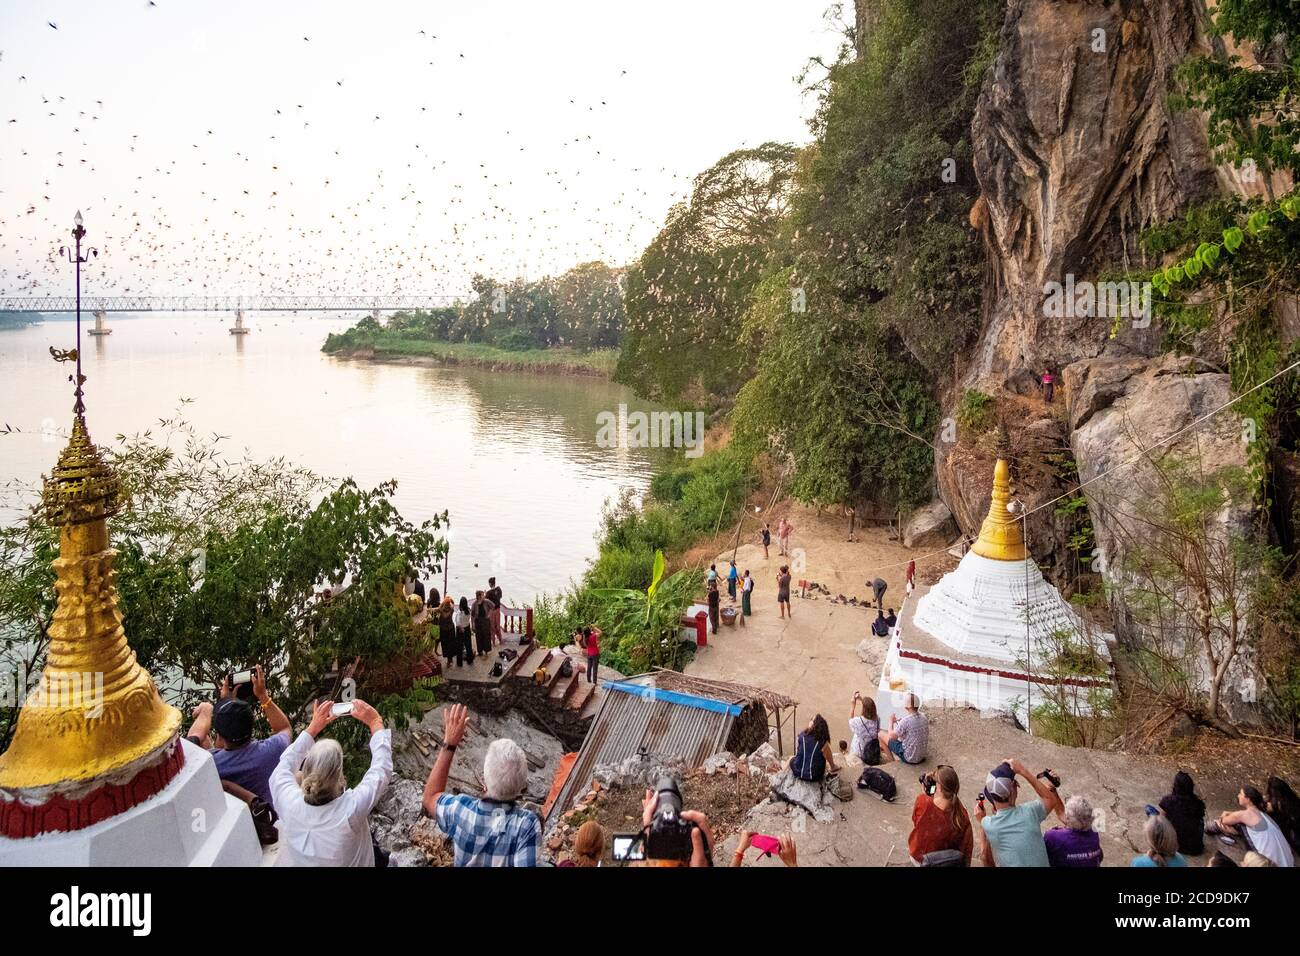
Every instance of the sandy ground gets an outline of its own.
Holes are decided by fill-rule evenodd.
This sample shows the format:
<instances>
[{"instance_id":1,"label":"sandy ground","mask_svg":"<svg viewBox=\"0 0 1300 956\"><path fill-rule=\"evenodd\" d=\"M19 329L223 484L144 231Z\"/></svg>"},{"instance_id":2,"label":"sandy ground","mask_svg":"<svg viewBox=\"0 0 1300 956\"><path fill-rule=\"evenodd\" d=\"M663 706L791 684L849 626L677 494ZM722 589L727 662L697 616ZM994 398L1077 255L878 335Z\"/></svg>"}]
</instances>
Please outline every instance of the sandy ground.
<instances>
[{"instance_id":1,"label":"sandy ground","mask_svg":"<svg viewBox=\"0 0 1300 956\"><path fill-rule=\"evenodd\" d=\"M1210 813L1234 807L1237 789L1245 777L1260 785L1273 767L1246 756L1226 762L1142 756L1066 747L1031 737L999 717L984 718L974 710L931 711L930 758L920 766L885 765L898 784L898 800L890 805L859 791L851 802L836 804L836 822L818 823L781 805L764 804L755 810L751 828L760 833L795 832L801 865L910 865L905 847L920 773L942 763L955 767L962 782L961 797L969 811L988 771L1003 759L1017 757L1034 770L1050 767L1062 776L1062 795L1085 794L1097 809L1106 865L1126 865L1143 846L1144 807L1164 795L1177 768L1191 771ZM830 724L833 746L850 737L847 723L854 690L875 696L886 641L874 638L869 662L860 661L855 648L868 633L874 611L793 596L792 618L778 618L775 578L779 564L792 561L794 581L804 578L826 585L833 595L867 598L866 581L880 575L888 584L884 605L897 607L902 597L908 551L881 527L858 528L856 544L847 542L847 520L801 506L782 504L769 515L773 525L782 513L795 525L791 560L779 556L775 540L766 561L760 544L742 542L736 558L740 572L748 568L756 578L752 617L742 626L725 627L685 670L700 676L756 684L787 695L798 702L799 729L820 712ZM735 845L734 835L722 844L728 860ZM861 765L853 760L847 772L856 780ZM792 751L788 723L784 739L786 755ZM723 576L729 551L716 559ZM775 859L764 859L755 865L782 865Z\"/></svg>"}]
</instances>

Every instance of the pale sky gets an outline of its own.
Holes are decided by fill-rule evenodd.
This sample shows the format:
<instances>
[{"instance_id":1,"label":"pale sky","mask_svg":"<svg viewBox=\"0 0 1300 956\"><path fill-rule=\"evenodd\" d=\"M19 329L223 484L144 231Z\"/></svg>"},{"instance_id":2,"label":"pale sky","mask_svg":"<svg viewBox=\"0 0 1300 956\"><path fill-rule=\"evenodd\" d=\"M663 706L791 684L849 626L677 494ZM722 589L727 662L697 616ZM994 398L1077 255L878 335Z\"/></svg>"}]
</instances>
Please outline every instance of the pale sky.
<instances>
[{"instance_id":1,"label":"pale sky","mask_svg":"<svg viewBox=\"0 0 1300 956\"><path fill-rule=\"evenodd\" d=\"M70 294L71 269L55 255L78 208L102 257L85 272L86 294L464 293L471 273L536 278L597 258L618 266L637 258L695 175L732 149L771 140L805 143L814 102L793 79L811 55L832 59L842 39L824 14L830 0L742 0L401 2L397 0L156 0L1 0L0 28L0 295Z\"/></svg>"}]
</instances>

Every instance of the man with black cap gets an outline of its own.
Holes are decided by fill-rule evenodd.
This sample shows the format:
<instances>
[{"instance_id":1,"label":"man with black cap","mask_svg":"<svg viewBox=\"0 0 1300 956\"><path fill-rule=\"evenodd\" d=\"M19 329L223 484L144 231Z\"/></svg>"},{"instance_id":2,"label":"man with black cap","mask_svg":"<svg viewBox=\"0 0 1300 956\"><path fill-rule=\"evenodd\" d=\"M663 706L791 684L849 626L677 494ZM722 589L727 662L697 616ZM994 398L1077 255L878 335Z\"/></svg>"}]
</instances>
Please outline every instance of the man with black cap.
<instances>
[{"instance_id":1,"label":"man with black cap","mask_svg":"<svg viewBox=\"0 0 1300 956\"><path fill-rule=\"evenodd\" d=\"M259 797L268 804L272 803L269 781L281 755L291 742L292 732L290 721L268 695L263 668L259 665L254 668L252 680L253 693L271 729L271 736L262 740L253 740L255 714L251 705L237 697L227 676L218 690L219 699L215 707L209 702L200 703L194 710L194 721L188 735L192 742L211 750L220 778L237 785ZM209 748L208 739L210 731L214 739L213 746Z\"/></svg>"},{"instance_id":2,"label":"man with black cap","mask_svg":"<svg viewBox=\"0 0 1300 956\"><path fill-rule=\"evenodd\" d=\"M1040 826L1050 812L1054 812L1065 823L1064 806L1051 780L1033 776L1017 759L1008 759L989 773L975 810L976 830L982 837L981 857L984 866L1013 867L1049 867L1049 860ZM1017 777L1024 778L1040 798L1017 806L1018 786ZM992 805L992 813L987 813L985 807L986 798Z\"/></svg>"}]
</instances>

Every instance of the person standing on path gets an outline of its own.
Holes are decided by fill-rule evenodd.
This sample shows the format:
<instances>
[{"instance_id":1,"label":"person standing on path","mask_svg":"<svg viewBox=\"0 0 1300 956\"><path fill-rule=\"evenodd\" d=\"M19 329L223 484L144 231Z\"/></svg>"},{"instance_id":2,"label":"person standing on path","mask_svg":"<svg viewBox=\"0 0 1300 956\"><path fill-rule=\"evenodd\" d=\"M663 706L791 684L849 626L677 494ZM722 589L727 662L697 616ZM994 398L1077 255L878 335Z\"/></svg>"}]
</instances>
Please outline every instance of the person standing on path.
<instances>
[{"instance_id":1,"label":"person standing on path","mask_svg":"<svg viewBox=\"0 0 1300 956\"><path fill-rule=\"evenodd\" d=\"M586 654L586 677L588 684L598 685L598 671L600 650L599 645L599 639L600 633L598 629L594 629L589 626L585 626L580 633L580 643Z\"/></svg>"},{"instance_id":2,"label":"person standing on path","mask_svg":"<svg viewBox=\"0 0 1300 956\"><path fill-rule=\"evenodd\" d=\"M466 663L472 665L475 656L475 652L471 636L472 619L467 598L462 596L453 617L454 627L462 648L462 653Z\"/></svg>"},{"instance_id":3,"label":"person standing on path","mask_svg":"<svg viewBox=\"0 0 1300 956\"><path fill-rule=\"evenodd\" d=\"M454 624L455 608L451 598L447 597L438 608L434 615L438 636L438 642L449 669L454 658L458 667L462 665L463 660L464 648Z\"/></svg>"},{"instance_id":4,"label":"person standing on path","mask_svg":"<svg viewBox=\"0 0 1300 956\"><path fill-rule=\"evenodd\" d=\"M717 583L716 578L708 582L708 598L709 616L712 634L717 636L719 624L720 604L720 594Z\"/></svg>"},{"instance_id":5,"label":"person standing on path","mask_svg":"<svg viewBox=\"0 0 1300 956\"><path fill-rule=\"evenodd\" d=\"M856 509L850 505L846 509L847 515L849 519L848 542L853 543L855 540L854 534L855 530Z\"/></svg>"},{"instance_id":6,"label":"person standing on path","mask_svg":"<svg viewBox=\"0 0 1300 956\"><path fill-rule=\"evenodd\" d=\"M489 614L490 603L486 598L483 591L477 591L475 600L472 606L472 627L476 640L477 653L481 655L490 653L492 646L491 626Z\"/></svg>"},{"instance_id":7,"label":"person standing on path","mask_svg":"<svg viewBox=\"0 0 1300 956\"><path fill-rule=\"evenodd\" d=\"M497 585L495 577L490 577L488 581L489 587L485 595L490 603L489 616L492 643L499 645L503 643L501 624L501 609L503 598L503 590Z\"/></svg>"},{"instance_id":8,"label":"person standing on path","mask_svg":"<svg viewBox=\"0 0 1300 956\"><path fill-rule=\"evenodd\" d=\"M729 568L727 578L727 585L730 603L734 604L736 600L737 588L739 577L738 569L734 560L729 562Z\"/></svg>"},{"instance_id":9,"label":"person standing on path","mask_svg":"<svg viewBox=\"0 0 1300 956\"><path fill-rule=\"evenodd\" d=\"M742 605L742 617L747 617L752 615L752 608L751 597L754 584L754 579L747 568L741 581Z\"/></svg>"},{"instance_id":10,"label":"person standing on path","mask_svg":"<svg viewBox=\"0 0 1300 956\"><path fill-rule=\"evenodd\" d=\"M770 525L766 523L760 533L760 537L764 553L764 560L769 560L769 548L771 541L771 534Z\"/></svg>"},{"instance_id":11,"label":"person standing on path","mask_svg":"<svg viewBox=\"0 0 1300 956\"><path fill-rule=\"evenodd\" d=\"M787 565L782 565L776 579L778 604L781 618L792 617L792 613L790 609L790 592L791 576Z\"/></svg>"},{"instance_id":12,"label":"person standing on path","mask_svg":"<svg viewBox=\"0 0 1300 956\"><path fill-rule=\"evenodd\" d=\"M909 593L914 587L914 580L916 568L916 563L914 559L909 561L906 571L906 589Z\"/></svg>"},{"instance_id":13,"label":"person standing on path","mask_svg":"<svg viewBox=\"0 0 1300 956\"><path fill-rule=\"evenodd\" d=\"M778 529L778 534L780 541L780 554L784 556L789 556L789 539L794 529L792 524L783 517Z\"/></svg>"},{"instance_id":14,"label":"person standing on path","mask_svg":"<svg viewBox=\"0 0 1300 956\"><path fill-rule=\"evenodd\" d=\"M869 583L873 590L877 609L883 611L883 596L887 589L887 584L882 578L878 577Z\"/></svg>"},{"instance_id":15,"label":"person standing on path","mask_svg":"<svg viewBox=\"0 0 1300 956\"><path fill-rule=\"evenodd\" d=\"M1053 404L1055 379L1050 367L1044 369L1040 382L1040 388L1044 397L1045 403L1049 405Z\"/></svg>"}]
</instances>

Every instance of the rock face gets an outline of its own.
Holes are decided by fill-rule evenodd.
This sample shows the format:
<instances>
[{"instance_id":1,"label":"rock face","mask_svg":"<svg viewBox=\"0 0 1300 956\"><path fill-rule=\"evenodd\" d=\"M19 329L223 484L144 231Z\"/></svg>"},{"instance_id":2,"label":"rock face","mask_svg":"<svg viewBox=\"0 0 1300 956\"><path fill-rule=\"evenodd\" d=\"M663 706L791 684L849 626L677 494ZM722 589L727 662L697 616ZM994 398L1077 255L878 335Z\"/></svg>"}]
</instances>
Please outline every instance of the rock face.
<instances>
[{"instance_id":1,"label":"rock face","mask_svg":"<svg viewBox=\"0 0 1300 956\"><path fill-rule=\"evenodd\" d=\"M958 531L956 523L950 510L942 501L934 501L913 513L905 525L903 532L903 545L909 548L934 548L946 546L957 537Z\"/></svg>"},{"instance_id":2,"label":"rock face","mask_svg":"<svg viewBox=\"0 0 1300 956\"><path fill-rule=\"evenodd\" d=\"M982 190L980 217L991 271L982 334L966 380L1028 395L1043 365L1059 367L1108 352L1151 355L1160 341L1154 329L1121 328L1116 340L1109 339L1111 320L1104 316L1044 314L1045 284L1094 278L1098 269L1143 265L1136 241L1141 228L1167 219L1217 189L1203 129L1193 115L1172 113L1167 101L1172 71L1196 44L1197 3L1186 0L1059 2L1052 0L1010 0L1000 38L1000 51L982 92L972 126L975 171Z\"/></svg>"}]
</instances>

